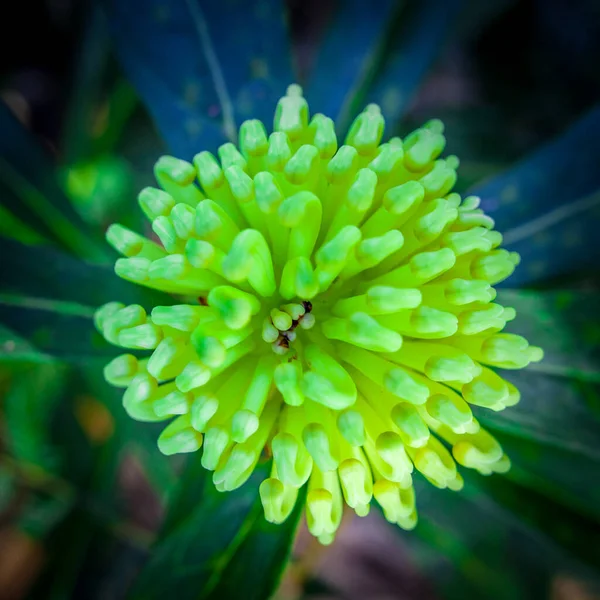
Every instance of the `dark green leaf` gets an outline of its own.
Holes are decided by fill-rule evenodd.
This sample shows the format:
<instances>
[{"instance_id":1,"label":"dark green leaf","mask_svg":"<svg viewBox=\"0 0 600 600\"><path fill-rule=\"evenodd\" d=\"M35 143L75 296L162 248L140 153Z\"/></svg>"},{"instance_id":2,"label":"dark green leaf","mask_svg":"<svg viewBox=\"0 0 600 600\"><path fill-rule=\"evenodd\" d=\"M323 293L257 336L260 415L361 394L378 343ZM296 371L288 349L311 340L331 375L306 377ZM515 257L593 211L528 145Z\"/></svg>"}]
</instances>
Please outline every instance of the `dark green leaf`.
<instances>
[{"instance_id":1,"label":"dark green leaf","mask_svg":"<svg viewBox=\"0 0 600 600\"><path fill-rule=\"evenodd\" d=\"M77 505L47 543L50 548L56 549L50 554L59 555L49 566L49 581L50 597L71 597L71 590L77 583L81 566L101 529L116 521L116 502L118 497L115 492L116 474L121 451L113 435L107 439L96 438L91 435L90 422L86 422L81 409L84 403L94 402L77 371L73 370L63 400L55 412L52 433L55 444L60 449L60 476L77 490Z\"/></svg>"},{"instance_id":2,"label":"dark green leaf","mask_svg":"<svg viewBox=\"0 0 600 600\"><path fill-rule=\"evenodd\" d=\"M37 232L31 227L27 225L2 205L0 205L0 236L9 237L26 244L37 245L43 244L47 242L43 235Z\"/></svg>"},{"instance_id":3,"label":"dark green leaf","mask_svg":"<svg viewBox=\"0 0 600 600\"><path fill-rule=\"evenodd\" d=\"M397 123L409 107L417 90L434 62L443 49L457 17L464 5L463 0L423 0L416 3L409 4L401 14L398 25L394 30L389 50L382 62L381 68L375 77L373 84L367 95L366 100L380 105L384 115L391 124Z\"/></svg>"},{"instance_id":4,"label":"dark green leaf","mask_svg":"<svg viewBox=\"0 0 600 600\"><path fill-rule=\"evenodd\" d=\"M506 330L526 337L531 343L544 348L544 360L540 363L532 365L527 370L600 382L600 325L596 317L597 309L600 304L600 292L580 290L536 291L499 290L496 301L502 305L516 308L517 318L507 326Z\"/></svg>"},{"instance_id":5,"label":"dark green leaf","mask_svg":"<svg viewBox=\"0 0 600 600\"><path fill-rule=\"evenodd\" d=\"M537 494L544 495L552 502L561 505L565 517L571 512L579 513L600 523L600 486L598 482L597 473L600 466L600 459L595 456L586 456L579 453L500 433L494 432L495 437L499 440L512 462L512 466L506 477ZM489 478L490 483L495 481L495 478Z\"/></svg>"},{"instance_id":6,"label":"dark green leaf","mask_svg":"<svg viewBox=\"0 0 600 600\"><path fill-rule=\"evenodd\" d=\"M549 376L542 373L515 371L509 371L501 373L518 388L521 394L521 401L516 405L497 413L473 407L474 413L485 427L541 443L576 452L589 457L600 458L600 447L598 443L600 436L600 424L586 404L586 396L582 389L597 396L600 386L587 383L576 383L564 378Z\"/></svg>"},{"instance_id":7,"label":"dark green leaf","mask_svg":"<svg viewBox=\"0 0 600 600\"><path fill-rule=\"evenodd\" d=\"M14 362L15 363L31 362L40 363L53 363L55 359L37 349L29 342L11 330L0 323L0 363Z\"/></svg>"},{"instance_id":8,"label":"dark green leaf","mask_svg":"<svg viewBox=\"0 0 600 600\"><path fill-rule=\"evenodd\" d=\"M216 491L212 483L210 474L201 467L199 455L193 455L182 478L178 492L172 500L165 524L148 562L135 585L131 597L149 599L162 597L177 588L181 600L204 598L240 598L240 584L244 585L243 597L265 599L270 595L284 564L301 508L301 501L287 524L273 527L264 522L257 486L268 474L269 464L259 464L249 481L237 490L223 494Z\"/></svg>"},{"instance_id":9,"label":"dark green leaf","mask_svg":"<svg viewBox=\"0 0 600 600\"><path fill-rule=\"evenodd\" d=\"M263 600L271 597L277 586L289 558L299 520L304 509L304 500L302 492L298 499L295 510L282 525L269 524L260 514L252 529L219 577L218 581L207 597L215 600L228 599L232 600L239 597L240 581L244 586L246 600Z\"/></svg>"},{"instance_id":10,"label":"dark green leaf","mask_svg":"<svg viewBox=\"0 0 600 600\"><path fill-rule=\"evenodd\" d=\"M399 532L409 547L416 546L415 559L422 557L428 561L419 565L436 586L444 598L459 600L465 598L484 598L491 600L532 600L548 596L552 581L557 573L590 576L591 572L571 557L547 535L522 519L500 503L487 491L482 477L465 472L465 489L460 492L440 490L420 480L416 481L419 523L413 533ZM431 561L437 556L439 562Z\"/></svg>"},{"instance_id":11,"label":"dark green leaf","mask_svg":"<svg viewBox=\"0 0 600 600\"><path fill-rule=\"evenodd\" d=\"M13 371L10 385L3 397L4 415L8 450L19 461L34 464L47 471L56 471L58 458L50 436L50 426L57 403L62 400L66 378L66 368L57 364L43 364L41 365L25 365Z\"/></svg>"},{"instance_id":12,"label":"dark green leaf","mask_svg":"<svg viewBox=\"0 0 600 600\"><path fill-rule=\"evenodd\" d=\"M198 152L205 149L213 150L228 139L235 139L237 126L242 119L251 117L271 120L275 103L293 78L284 17L285 4L274 0L263 2L259 7L241 0L234 0L225 6L221 3L184 0L122 3L116 0L106 0L106 6L119 58L128 76L137 89L172 152L188 161ZM232 48L239 48L242 52L232 52Z\"/></svg>"},{"instance_id":13,"label":"dark green leaf","mask_svg":"<svg viewBox=\"0 0 600 600\"><path fill-rule=\"evenodd\" d=\"M92 310L76 305L20 298L19 304L0 302L0 322L9 324L12 331L44 354L48 354L62 360L73 362L84 362L91 357L102 357L108 360L118 354L122 350L107 343L95 329L92 319ZM5 357L10 359L12 353L5 353Z\"/></svg>"},{"instance_id":14,"label":"dark green leaf","mask_svg":"<svg viewBox=\"0 0 600 600\"><path fill-rule=\"evenodd\" d=\"M35 538L41 540L47 537L61 522L72 508L75 500L74 494L69 490L62 493L58 493L54 491L47 493L40 491L30 495L26 504L18 521L18 525L20 529Z\"/></svg>"},{"instance_id":15,"label":"dark green leaf","mask_svg":"<svg viewBox=\"0 0 600 600\"><path fill-rule=\"evenodd\" d=\"M5 104L0 101L0 128L3 134L0 140L0 195L3 207L41 236L78 255L99 262L105 261L110 254L98 236L91 232L73 208L58 184L54 165L34 138L12 114Z\"/></svg>"},{"instance_id":16,"label":"dark green leaf","mask_svg":"<svg viewBox=\"0 0 600 600\"><path fill-rule=\"evenodd\" d=\"M374 6L359 0L351 0L338 6L326 31L324 39L318 50L305 94L313 110L323 113L335 121L340 132L344 132L354 114L357 95L364 93L364 88L382 57L382 51L392 23L400 5L396 0L385 0Z\"/></svg>"},{"instance_id":17,"label":"dark green leaf","mask_svg":"<svg viewBox=\"0 0 600 600\"><path fill-rule=\"evenodd\" d=\"M11 503L16 485L15 479L10 469L9 470L5 464L0 463L0 512L4 514L8 512L11 508Z\"/></svg>"},{"instance_id":18,"label":"dark green leaf","mask_svg":"<svg viewBox=\"0 0 600 600\"><path fill-rule=\"evenodd\" d=\"M597 224L600 213L600 156L596 150L597 140L600 135L600 108L596 107L558 138L490 181L477 187L472 191L482 197L482 208L495 219L498 230L505 234L505 246L520 253L523 260L520 267L510 279L510 285L520 285L596 264L600 246L597 242Z\"/></svg>"},{"instance_id":19,"label":"dark green leaf","mask_svg":"<svg viewBox=\"0 0 600 600\"><path fill-rule=\"evenodd\" d=\"M569 556L588 564L596 569L600 563L600 523L595 516L590 516L590 511L580 512L562 503L560 496L555 497L547 488L539 488L526 478L526 473L521 469L516 469L520 472L512 478L528 483L527 488L500 477L481 478L476 476L473 482L482 493L492 498L495 503L510 511L511 515L538 537L547 540L550 547L555 543L559 548L565 559ZM518 455L532 448L531 443L520 449L521 440L516 440L512 448L512 454ZM581 472L574 462L570 466L580 472L580 477L585 477L585 473ZM586 544L580 543L585 538ZM504 437L503 442L508 441Z\"/></svg>"},{"instance_id":20,"label":"dark green leaf","mask_svg":"<svg viewBox=\"0 0 600 600\"><path fill-rule=\"evenodd\" d=\"M62 135L62 158L65 163L72 164L90 158L93 141L93 131L95 112L98 108L97 104L101 97L104 80L110 56L110 37L105 16L95 2L85 16L84 29L75 57L70 94Z\"/></svg>"},{"instance_id":21,"label":"dark green leaf","mask_svg":"<svg viewBox=\"0 0 600 600\"><path fill-rule=\"evenodd\" d=\"M167 295L122 280L114 272L112 267L89 264L52 249L28 246L0 237L0 253L3 257L3 280L2 293L7 294L77 303L83 306L96 308L106 302L117 301L125 303L140 303L148 309L155 305L173 303Z\"/></svg>"},{"instance_id":22,"label":"dark green leaf","mask_svg":"<svg viewBox=\"0 0 600 600\"><path fill-rule=\"evenodd\" d=\"M2 358L14 360L27 352L39 362L46 358L34 353L32 347L43 355L50 355L67 361L84 362L93 356L109 358L117 354L120 350L110 345L96 332L92 320L94 310L101 304L112 301L142 304L148 311L155 305L172 304L173 300L169 296L122 280L114 274L111 268L87 264L52 249L26 246L0 237L0 250L5 258L3 266L3 292L0 296L0 322L8 329L6 343L0 352Z\"/></svg>"},{"instance_id":23,"label":"dark green leaf","mask_svg":"<svg viewBox=\"0 0 600 600\"><path fill-rule=\"evenodd\" d=\"M515 406L497 413L476 409L477 416L484 425L498 431L577 453L590 458L599 459L600 421L597 403L600 359L598 354L600 331L595 323L595 308L598 303L598 295L593 292L576 291L534 292L503 290L498 293L497 301L517 309L517 319L509 324L508 331L523 335L532 343L541 346L546 354L544 360L521 371L505 371L501 373L521 391L521 402Z\"/></svg>"},{"instance_id":24,"label":"dark green leaf","mask_svg":"<svg viewBox=\"0 0 600 600\"><path fill-rule=\"evenodd\" d=\"M63 522L46 542L46 546L52 550L48 555L48 560L45 571L37 582L31 595L34 598L42 598L50 600L63 600L76 597L75 591L78 577L94 539L98 532L98 525L91 517L79 508L70 513Z\"/></svg>"}]
</instances>

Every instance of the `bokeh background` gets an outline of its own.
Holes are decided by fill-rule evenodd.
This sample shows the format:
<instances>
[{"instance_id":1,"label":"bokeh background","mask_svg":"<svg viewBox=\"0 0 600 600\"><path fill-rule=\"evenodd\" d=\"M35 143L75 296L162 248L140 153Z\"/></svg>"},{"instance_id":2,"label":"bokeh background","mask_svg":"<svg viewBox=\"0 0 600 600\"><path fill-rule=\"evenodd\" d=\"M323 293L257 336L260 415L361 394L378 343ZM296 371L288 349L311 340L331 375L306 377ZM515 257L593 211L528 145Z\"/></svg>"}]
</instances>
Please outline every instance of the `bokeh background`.
<instances>
[{"instance_id":1,"label":"bokeh background","mask_svg":"<svg viewBox=\"0 0 600 600\"><path fill-rule=\"evenodd\" d=\"M169 590L183 598L374 599L520 599L587 600L600 597L600 296L599 292L600 166L600 3L593 0L284 1L35 0L5 4L0 29L0 396L0 599L43 598L148 598ZM336 117L341 133L366 101L380 101L391 134L403 135L434 116L446 122L447 151L461 157L457 191L474 189L524 263L505 285L520 315L516 330L546 349L547 360L532 372L517 375L523 403L487 420L515 465L507 476L468 476L460 494L419 486L420 525L410 534L387 524L375 508L366 519L346 517L334 545L324 548L307 535L302 522L293 541L294 522L273 532L254 508L255 491L234 495L234 522L252 532L240 542L219 538L221 525L231 519L205 485L203 474L183 457L166 460L155 447L156 428L130 422L100 374L107 355L89 326L91 311L113 293L131 293L110 278L110 255L101 234L113 220L138 229L137 190L152 183L152 166L159 155L171 151L186 159L224 141L224 112L202 69L202 46L190 25L189 3L200 6L233 97L235 119L269 115L293 77L305 87L312 108ZM290 564L281 563L291 547Z\"/></svg>"}]
</instances>

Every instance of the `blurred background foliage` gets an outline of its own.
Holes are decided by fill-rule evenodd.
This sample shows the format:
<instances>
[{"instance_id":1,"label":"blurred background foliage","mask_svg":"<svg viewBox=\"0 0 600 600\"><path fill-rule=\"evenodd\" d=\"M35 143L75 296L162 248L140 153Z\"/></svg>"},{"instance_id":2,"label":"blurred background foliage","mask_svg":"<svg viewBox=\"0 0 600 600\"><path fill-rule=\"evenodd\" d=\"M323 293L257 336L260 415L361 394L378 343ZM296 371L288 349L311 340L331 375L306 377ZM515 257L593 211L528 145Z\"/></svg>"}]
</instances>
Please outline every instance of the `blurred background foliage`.
<instances>
[{"instance_id":1,"label":"blurred background foliage","mask_svg":"<svg viewBox=\"0 0 600 600\"><path fill-rule=\"evenodd\" d=\"M0 598L158 598L174 592L179 598L380 599L587 599L600 597L600 333L598 276L600 209L600 5L593 0L337 0L145 0L39 0L3 6L0 63L0 250L3 262L0 295ZM366 102L379 102L391 133L404 134L431 117L444 119L449 151L461 157L458 191L474 189L523 263L499 295L520 314L512 328L547 350L542 364L508 375L522 391L522 403L501 413L477 414L500 440L515 465L507 475L488 478L465 472L465 491L456 494L416 482L420 523L410 534L386 523L375 509L368 518L345 520L334 546L324 549L307 535L297 512L281 527L270 526L263 519L256 489L268 462L240 490L224 496L216 492L195 457L164 458L156 448L157 429L128 419L114 390L103 383L102 366L114 352L90 325L94 307L113 299L150 306L171 300L120 281L112 273L113 254L101 236L113 219L134 228L142 227L135 192L151 182L153 161L166 150L185 159L233 138L245 117L270 121L275 102L291 81L301 82L312 108L335 118L340 135Z\"/></svg>"}]
</instances>

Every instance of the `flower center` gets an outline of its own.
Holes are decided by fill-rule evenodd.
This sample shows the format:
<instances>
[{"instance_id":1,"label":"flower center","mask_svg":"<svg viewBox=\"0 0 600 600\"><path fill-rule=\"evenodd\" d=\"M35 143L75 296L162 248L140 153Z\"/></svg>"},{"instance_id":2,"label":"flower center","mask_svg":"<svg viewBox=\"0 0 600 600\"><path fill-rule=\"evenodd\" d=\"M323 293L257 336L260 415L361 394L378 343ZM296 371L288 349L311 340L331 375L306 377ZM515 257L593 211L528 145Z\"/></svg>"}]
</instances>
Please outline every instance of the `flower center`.
<instances>
[{"instance_id":1,"label":"flower center","mask_svg":"<svg viewBox=\"0 0 600 600\"><path fill-rule=\"evenodd\" d=\"M298 328L306 330L311 329L315 323L315 318L312 312L312 303L309 301L298 301L300 302L284 304L277 308L273 308L263 322L262 337L265 342L270 343L274 352L279 355L284 355L289 351L290 345L296 340Z\"/></svg>"}]
</instances>

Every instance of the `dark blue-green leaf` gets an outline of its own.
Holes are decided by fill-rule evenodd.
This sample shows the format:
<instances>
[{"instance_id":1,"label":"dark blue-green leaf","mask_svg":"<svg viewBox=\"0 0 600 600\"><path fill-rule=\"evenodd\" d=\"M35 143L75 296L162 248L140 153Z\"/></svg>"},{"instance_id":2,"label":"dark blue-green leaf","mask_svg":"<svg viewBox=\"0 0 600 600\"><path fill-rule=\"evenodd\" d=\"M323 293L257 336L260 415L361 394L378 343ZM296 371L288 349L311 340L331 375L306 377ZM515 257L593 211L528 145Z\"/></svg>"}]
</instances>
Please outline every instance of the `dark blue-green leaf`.
<instances>
[{"instance_id":1,"label":"dark blue-green leaf","mask_svg":"<svg viewBox=\"0 0 600 600\"><path fill-rule=\"evenodd\" d=\"M50 427L57 404L62 401L66 379L66 368L58 364L29 364L12 368L10 384L3 397L3 416L6 427L6 441L7 449L16 460L35 465L46 471L54 471L57 466L57 455L50 436Z\"/></svg>"},{"instance_id":2,"label":"dark blue-green leaf","mask_svg":"<svg viewBox=\"0 0 600 600\"><path fill-rule=\"evenodd\" d=\"M509 324L507 331L523 335L533 344L541 346L546 354L542 362L532 364L525 370L505 371L501 373L520 390L521 400L518 405L497 413L475 407L475 414L486 427L518 437L599 460L600 412L597 399L600 388L600 357L598 353L600 334L595 317L598 296L595 292L581 291L533 292L510 290L503 290L498 293L497 302L517 308L517 318Z\"/></svg>"},{"instance_id":3,"label":"dark blue-green leaf","mask_svg":"<svg viewBox=\"0 0 600 600\"><path fill-rule=\"evenodd\" d=\"M504 289L498 291L496 302L516 309L517 318L508 324L506 331L519 334L527 338L529 342L544 349L544 361L531 365L527 370L600 382L600 325L597 318L597 308L600 304L600 293L590 290L529 291Z\"/></svg>"},{"instance_id":4,"label":"dark blue-green leaf","mask_svg":"<svg viewBox=\"0 0 600 600\"><path fill-rule=\"evenodd\" d=\"M0 299L0 322L8 325L10 329L40 352L68 362L85 362L93 357L109 360L120 353L122 349L109 345L95 329L92 318L92 310L76 305L34 300L26 298L20 298L8 304L4 299ZM2 356L7 360L14 360L9 352Z\"/></svg>"},{"instance_id":5,"label":"dark blue-green leaf","mask_svg":"<svg viewBox=\"0 0 600 600\"><path fill-rule=\"evenodd\" d=\"M564 514L572 512L600 523L600 486L598 482L597 473L600 468L600 457L585 455L579 452L544 444L534 440L528 440L496 431L494 435L498 440L511 460L512 467L505 477L513 481L539 495L543 495L552 502L563 507ZM490 483L496 479L490 478Z\"/></svg>"},{"instance_id":6,"label":"dark blue-green leaf","mask_svg":"<svg viewBox=\"0 0 600 600\"><path fill-rule=\"evenodd\" d=\"M95 261L104 262L111 254L96 233L92 233L76 212L58 184L55 167L46 153L35 139L14 116L3 102L0 102L0 129L2 133L0 140L0 200L4 208L42 237L75 254Z\"/></svg>"},{"instance_id":7,"label":"dark blue-green leaf","mask_svg":"<svg viewBox=\"0 0 600 600\"><path fill-rule=\"evenodd\" d=\"M111 301L117 301L125 303L138 303L148 308L158 304L171 304L172 300L167 295L132 284L119 278L110 266L94 265L74 258L54 249L43 247L33 247L0 237L0 253L3 257L2 272L2 293L14 295L76 303L85 306L94 308Z\"/></svg>"},{"instance_id":8,"label":"dark blue-green leaf","mask_svg":"<svg viewBox=\"0 0 600 600\"><path fill-rule=\"evenodd\" d=\"M275 0L268 0L259 4L233 0L226 4L196 0L162 0L123 2L106 0L106 6L119 59L129 78L137 89L171 151L179 157L189 160L197 153L206 149L211 151L228 139L235 139L237 127L244 118L254 117L270 120L275 103L293 78L285 22L285 5Z\"/></svg>"},{"instance_id":9,"label":"dark blue-green leaf","mask_svg":"<svg viewBox=\"0 0 600 600\"><path fill-rule=\"evenodd\" d=\"M375 5L356 0L350 0L337 6L318 50L305 92L312 111L324 113L335 121L340 132L344 132L354 114L357 96L364 95L364 89L382 57L382 51L393 21L400 4L395 0L384 0Z\"/></svg>"},{"instance_id":10,"label":"dark blue-green leaf","mask_svg":"<svg viewBox=\"0 0 600 600\"><path fill-rule=\"evenodd\" d=\"M237 490L223 494L216 491L212 483L210 474L201 467L199 455L192 455L181 479L179 489L172 499L165 523L146 565L134 586L130 597L149 599L160 598L176 589L180 600L207 598L239 598L242 584L244 598L263 599L270 597L286 560L298 517L302 507L301 501L286 524L279 526L269 525L264 520L257 487L269 472L269 463L259 464L249 481Z\"/></svg>"},{"instance_id":11,"label":"dark blue-green leaf","mask_svg":"<svg viewBox=\"0 0 600 600\"><path fill-rule=\"evenodd\" d=\"M463 0L424 0L420 2L409 4L402 13L392 36L390 47L367 95L367 101L379 104L387 121L392 124L397 123L407 110L419 87L436 59L442 51L453 28L454 23L464 4Z\"/></svg>"},{"instance_id":12,"label":"dark blue-green leaf","mask_svg":"<svg viewBox=\"0 0 600 600\"><path fill-rule=\"evenodd\" d=\"M419 523L413 533L407 534L399 530L406 544L415 550L413 558L445 599L484 598L491 600L532 600L547 596L557 572L589 576L591 571L567 552L548 535L513 512L487 490L483 477L463 471L465 486L461 492L439 490L419 478L416 482ZM502 485L501 477L496 477L498 485ZM421 558L426 558L425 562L419 563ZM510 493L519 493L513 488Z\"/></svg>"},{"instance_id":13,"label":"dark blue-green leaf","mask_svg":"<svg viewBox=\"0 0 600 600\"><path fill-rule=\"evenodd\" d=\"M558 377L530 371L506 371L501 374L518 388L521 394L521 401L516 405L500 412L494 412L473 407L473 412L481 423L487 428L507 433L543 444L579 453L600 460L600 424L587 402L587 397L597 398L600 391L600 385L587 382L576 382L564 377Z\"/></svg>"},{"instance_id":14,"label":"dark blue-green leaf","mask_svg":"<svg viewBox=\"0 0 600 600\"><path fill-rule=\"evenodd\" d=\"M600 108L597 107L583 117L561 136L524 159L511 169L476 187L471 191L482 197L482 208L495 219L498 230L505 234L505 246L520 253L524 261L510 279L510 285L521 285L595 265L600 254L600 246L597 242L597 224L600 217L600 156L597 150L597 141L600 135Z\"/></svg>"},{"instance_id":15,"label":"dark blue-green leaf","mask_svg":"<svg viewBox=\"0 0 600 600\"><path fill-rule=\"evenodd\" d=\"M61 136L62 158L65 163L73 164L90 159L94 140L94 119L98 104L103 92L102 88L109 63L111 49L107 21L98 4L93 4L85 16L84 31L76 52L69 99Z\"/></svg>"}]
</instances>

